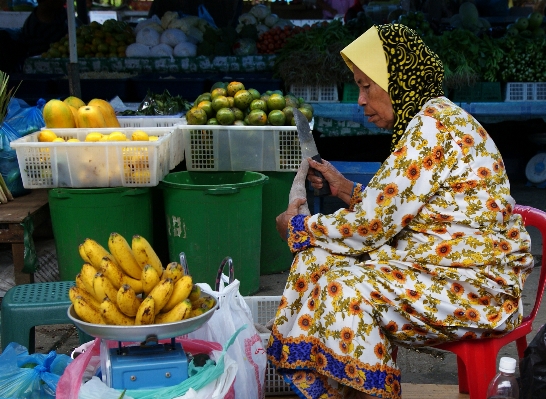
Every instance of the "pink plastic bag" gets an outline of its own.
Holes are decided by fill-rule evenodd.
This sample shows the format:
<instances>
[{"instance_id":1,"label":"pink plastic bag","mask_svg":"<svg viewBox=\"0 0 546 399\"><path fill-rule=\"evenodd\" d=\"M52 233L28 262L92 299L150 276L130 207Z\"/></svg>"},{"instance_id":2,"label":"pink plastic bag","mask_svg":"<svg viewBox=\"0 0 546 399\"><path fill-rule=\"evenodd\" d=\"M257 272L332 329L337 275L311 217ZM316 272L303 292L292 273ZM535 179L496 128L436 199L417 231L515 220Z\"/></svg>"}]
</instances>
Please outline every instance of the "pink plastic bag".
<instances>
[{"instance_id":1,"label":"pink plastic bag","mask_svg":"<svg viewBox=\"0 0 546 399\"><path fill-rule=\"evenodd\" d=\"M93 343L86 351L75 358L66 368L58 383L56 393L56 399L73 399L78 398L79 391L81 386L84 373L92 357L100 355L100 339L97 338ZM177 337L175 341L181 343L185 351L194 354L209 354L213 351L221 351L222 347L219 343L194 339L188 339ZM233 384L224 399L235 399L235 394ZM123 346L135 345L139 343L124 342ZM117 346L117 341L110 341L109 346ZM160 343L169 343L170 339L160 340Z\"/></svg>"}]
</instances>

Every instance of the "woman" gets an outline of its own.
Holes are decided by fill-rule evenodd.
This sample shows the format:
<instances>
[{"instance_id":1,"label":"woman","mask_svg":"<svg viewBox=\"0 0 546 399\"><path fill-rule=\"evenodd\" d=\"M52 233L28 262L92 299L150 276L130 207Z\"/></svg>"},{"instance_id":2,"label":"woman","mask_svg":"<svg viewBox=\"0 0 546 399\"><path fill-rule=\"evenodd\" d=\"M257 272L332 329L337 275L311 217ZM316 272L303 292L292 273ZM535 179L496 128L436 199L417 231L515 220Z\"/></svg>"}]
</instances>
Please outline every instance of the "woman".
<instances>
[{"instance_id":1,"label":"woman","mask_svg":"<svg viewBox=\"0 0 546 399\"><path fill-rule=\"evenodd\" d=\"M387 24L372 27L340 52L352 72L360 91L358 100L369 120L379 127L393 130L392 152L367 187L348 181L328 162L319 163L309 160L310 169L321 171L333 194L350 205L330 215L298 215L297 209L306 199L295 199L277 219L277 230L288 243L295 256L273 327L268 349L268 359L303 398L401 398L400 372L391 356L394 346L431 346L442 342L502 335L520 325L522 308L521 295L524 281L533 267L529 238L520 216L512 213L515 204L501 156L491 138L474 118L442 95L443 67L439 59L412 30L402 25ZM309 172L308 178L316 189L322 186L321 180Z\"/></svg>"}]
</instances>

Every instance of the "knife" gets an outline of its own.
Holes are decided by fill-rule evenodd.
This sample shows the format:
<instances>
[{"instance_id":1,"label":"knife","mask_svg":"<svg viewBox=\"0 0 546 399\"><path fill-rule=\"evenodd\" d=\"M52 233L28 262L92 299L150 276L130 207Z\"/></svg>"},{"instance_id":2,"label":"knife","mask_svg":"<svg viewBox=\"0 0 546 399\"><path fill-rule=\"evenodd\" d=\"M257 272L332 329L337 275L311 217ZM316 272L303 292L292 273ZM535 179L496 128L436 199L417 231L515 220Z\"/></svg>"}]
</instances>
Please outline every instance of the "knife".
<instances>
[{"instance_id":1,"label":"knife","mask_svg":"<svg viewBox=\"0 0 546 399\"><path fill-rule=\"evenodd\" d=\"M295 107L293 110L293 115L295 119L302 156L305 159L310 158L322 164L322 160L319 154L312 134L310 130L309 123L306 117ZM318 170L314 170L314 174L322 179L323 185L321 189L314 189L314 196L326 196L331 194L329 183Z\"/></svg>"}]
</instances>

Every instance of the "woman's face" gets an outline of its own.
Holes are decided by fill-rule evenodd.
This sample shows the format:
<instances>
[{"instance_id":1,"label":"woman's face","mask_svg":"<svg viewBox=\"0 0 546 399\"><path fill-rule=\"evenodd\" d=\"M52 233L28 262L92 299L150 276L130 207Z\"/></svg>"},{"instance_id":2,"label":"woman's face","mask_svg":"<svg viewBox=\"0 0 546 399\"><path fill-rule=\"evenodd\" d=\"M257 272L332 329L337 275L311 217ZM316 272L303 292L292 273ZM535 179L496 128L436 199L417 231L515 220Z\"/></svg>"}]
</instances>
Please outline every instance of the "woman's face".
<instances>
[{"instance_id":1,"label":"woman's face","mask_svg":"<svg viewBox=\"0 0 546 399\"><path fill-rule=\"evenodd\" d=\"M364 107L364 115L368 117L368 121L375 124L378 128L391 129L394 127L395 117L394 112L389 94L353 64L353 69L354 79L359 88L358 104Z\"/></svg>"}]
</instances>

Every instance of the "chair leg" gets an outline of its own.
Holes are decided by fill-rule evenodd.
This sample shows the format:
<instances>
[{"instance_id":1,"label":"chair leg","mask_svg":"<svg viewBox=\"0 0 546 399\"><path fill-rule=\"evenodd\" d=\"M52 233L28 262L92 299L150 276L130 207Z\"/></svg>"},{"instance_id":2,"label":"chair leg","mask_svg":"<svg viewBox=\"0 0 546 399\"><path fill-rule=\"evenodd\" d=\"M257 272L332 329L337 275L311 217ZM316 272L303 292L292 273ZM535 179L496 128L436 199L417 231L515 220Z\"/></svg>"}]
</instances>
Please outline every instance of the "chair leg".
<instances>
[{"instance_id":1,"label":"chair leg","mask_svg":"<svg viewBox=\"0 0 546 399\"><path fill-rule=\"evenodd\" d=\"M518 338L516 341L516 345L519 358L522 359L524 356L524 351L525 351L527 347L527 343L526 336L525 336Z\"/></svg>"},{"instance_id":2,"label":"chair leg","mask_svg":"<svg viewBox=\"0 0 546 399\"><path fill-rule=\"evenodd\" d=\"M466 378L468 391L470 399L486 399L487 390L489 383L496 373L496 360L497 352L493 351L480 349L481 350L476 350L469 356L461 360L464 361L466 376L474 376L469 382ZM460 387L460 392L463 392ZM459 382L461 381L459 377Z\"/></svg>"},{"instance_id":3,"label":"chair leg","mask_svg":"<svg viewBox=\"0 0 546 399\"><path fill-rule=\"evenodd\" d=\"M469 392L468 380L467 371L464 361L458 356L457 357L457 362L458 378L459 392L461 393L465 393L465 394Z\"/></svg>"}]
</instances>

